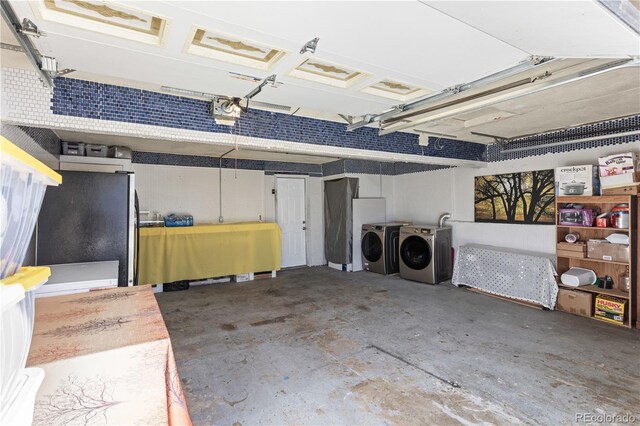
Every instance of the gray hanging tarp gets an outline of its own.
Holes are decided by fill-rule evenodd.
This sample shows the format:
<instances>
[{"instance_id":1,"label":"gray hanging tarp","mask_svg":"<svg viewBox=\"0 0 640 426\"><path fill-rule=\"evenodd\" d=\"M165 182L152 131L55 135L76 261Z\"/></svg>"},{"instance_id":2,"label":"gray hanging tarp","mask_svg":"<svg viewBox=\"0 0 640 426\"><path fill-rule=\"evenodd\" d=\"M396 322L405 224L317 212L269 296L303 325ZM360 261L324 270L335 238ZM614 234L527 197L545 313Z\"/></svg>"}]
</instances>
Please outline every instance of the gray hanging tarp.
<instances>
[{"instance_id":1,"label":"gray hanging tarp","mask_svg":"<svg viewBox=\"0 0 640 426\"><path fill-rule=\"evenodd\" d=\"M352 263L352 200L358 196L358 178L344 178L340 179L325 181L324 186L325 230L325 256L328 262L339 264L348 264Z\"/></svg>"}]
</instances>

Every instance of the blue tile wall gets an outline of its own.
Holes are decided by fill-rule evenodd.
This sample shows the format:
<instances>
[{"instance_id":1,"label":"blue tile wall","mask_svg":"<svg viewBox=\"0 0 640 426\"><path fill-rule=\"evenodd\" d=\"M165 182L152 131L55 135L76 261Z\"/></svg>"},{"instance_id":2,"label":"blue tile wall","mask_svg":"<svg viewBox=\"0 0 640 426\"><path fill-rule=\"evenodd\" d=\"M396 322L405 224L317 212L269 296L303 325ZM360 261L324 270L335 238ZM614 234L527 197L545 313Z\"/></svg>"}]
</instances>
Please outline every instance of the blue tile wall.
<instances>
[{"instance_id":1,"label":"blue tile wall","mask_svg":"<svg viewBox=\"0 0 640 426\"><path fill-rule=\"evenodd\" d=\"M640 140L638 136L628 136L605 139L597 139L592 141L571 143L571 140L576 140L581 138L602 136L629 131L640 131L640 115L630 117L606 121L594 124L582 126L565 131L558 131L524 138L504 144L493 144L488 146L487 153L487 161L492 162L512 160L555 153L560 153L606 146L616 145L636 142ZM541 147L539 146L557 142L569 142L563 145L550 147ZM503 152L513 148L527 148L526 150L513 152Z\"/></svg>"},{"instance_id":2,"label":"blue tile wall","mask_svg":"<svg viewBox=\"0 0 640 426\"><path fill-rule=\"evenodd\" d=\"M493 162L634 142L638 137L632 136L573 143L554 147L538 147L555 142L565 142L591 136L599 136L623 131L640 129L640 116L608 121L572 129L523 138L505 145L500 144L486 145L442 138L429 138L429 146L419 146L417 135L398 132L380 137L376 129L362 128L352 132L346 132L346 124L251 109L240 118L233 127L216 125L209 113L209 102L137 89L59 77L52 98L52 112L56 114L220 133L231 133L248 136L313 144L407 154ZM447 167L407 163L385 163L373 162L354 160L342 160L322 165L320 172L317 165L275 166L262 162L238 159L238 167L255 170L264 170L268 173L305 173L328 176L345 173L381 173L391 175L441 169ZM134 153L134 161L155 164L187 165L217 168L217 159L208 157L143 153ZM60 151L54 139L48 136L35 138L45 144L48 150ZM516 152L503 152L511 148L529 148ZM222 167L229 167L231 159L225 159Z\"/></svg>"},{"instance_id":3,"label":"blue tile wall","mask_svg":"<svg viewBox=\"0 0 640 426\"><path fill-rule=\"evenodd\" d=\"M57 157L61 154L61 144L60 140L54 132L49 129L32 127L22 126L16 126L20 129L31 138L32 138L35 143L51 154Z\"/></svg>"},{"instance_id":4,"label":"blue tile wall","mask_svg":"<svg viewBox=\"0 0 640 426\"><path fill-rule=\"evenodd\" d=\"M251 109L240 118L233 127L216 125L209 113L209 102L178 96L69 78L59 77L55 81L51 110L54 114L160 126L218 133L231 133L246 136L330 146L409 154L484 161L486 145L438 138L437 142L425 147L418 145L418 135L398 132L380 137L377 130L372 128L362 128L352 132L346 132L346 124Z\"/></svg>"}]
</instances>

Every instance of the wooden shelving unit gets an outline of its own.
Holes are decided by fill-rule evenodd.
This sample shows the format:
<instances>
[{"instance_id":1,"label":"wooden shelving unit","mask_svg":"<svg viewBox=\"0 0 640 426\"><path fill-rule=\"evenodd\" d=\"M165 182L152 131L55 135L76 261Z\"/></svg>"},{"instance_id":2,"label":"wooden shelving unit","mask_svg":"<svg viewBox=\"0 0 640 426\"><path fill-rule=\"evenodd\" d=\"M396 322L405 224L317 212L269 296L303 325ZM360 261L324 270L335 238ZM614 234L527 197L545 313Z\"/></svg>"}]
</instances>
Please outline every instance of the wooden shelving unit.
<instances>
[{"instance_id":1,"label":"wooden shelving unit","mask_svg":"<svg viewBox=\"0 0 640 426\"><path fill-rule=\"evenodd\" d=\"M630 215L630 225L628 229L569 226L558 225L556 216L556 243L565 242L564 237L571 232L576 232L580 234L580 239L583 243L590 239L602 239L613 233L628 233L630 238L631 254L629 262L620 262L595 259L560 256L556 255L559 286L578 291L609 295L628 300L625 324L618 324L593 317L590 318L616 326L633 327L640 312L640 307L636 307L637 271L637 241L638 237L637 228L637 210L640 206L635 196L557 196L556 201L556 211L569 203L579 204L586 208L591 208L601 213L607 212L620 203L629 205ZM600 277L607 275L611 276L614 281L614 289L605 289L592 285L576 287L570 287L562 285L559 277L572 267L579 267L591 269ZM630 291L624 291L620 288L619 277L625 272L628 267L632 282Z\"/></svg>"}]
</instances>

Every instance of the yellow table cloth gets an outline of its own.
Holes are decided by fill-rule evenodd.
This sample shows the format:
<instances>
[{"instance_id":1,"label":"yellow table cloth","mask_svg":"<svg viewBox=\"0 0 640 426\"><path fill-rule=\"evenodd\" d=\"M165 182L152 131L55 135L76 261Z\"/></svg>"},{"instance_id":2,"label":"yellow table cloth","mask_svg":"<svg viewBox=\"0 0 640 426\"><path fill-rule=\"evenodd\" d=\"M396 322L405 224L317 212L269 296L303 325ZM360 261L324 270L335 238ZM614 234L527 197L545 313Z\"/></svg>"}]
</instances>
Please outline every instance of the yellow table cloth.
<instances>
[{"instance_id":1,"label":"yellow table cloth","mask_svg":"<svg viewBox=\"0 0 640 426\"><path fill-rule=\"evenodd\" d=\"M277 223L236 223L234 224L211 224L188 227L172 227L144 228L140 229L140 237L139 284L153 284L168 283L183 280L193 280L255 272L279 270L281 263L281 231Z\"/></svg>"}]
</instances>

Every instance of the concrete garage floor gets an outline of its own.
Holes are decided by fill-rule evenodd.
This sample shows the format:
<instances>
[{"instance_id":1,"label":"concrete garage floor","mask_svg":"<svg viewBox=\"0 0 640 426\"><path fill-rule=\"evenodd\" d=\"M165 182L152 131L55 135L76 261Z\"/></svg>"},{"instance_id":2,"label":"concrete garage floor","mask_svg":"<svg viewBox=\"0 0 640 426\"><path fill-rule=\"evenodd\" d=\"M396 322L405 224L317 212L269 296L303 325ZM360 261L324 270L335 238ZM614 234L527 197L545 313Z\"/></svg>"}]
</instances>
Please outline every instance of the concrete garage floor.
<instances>
[{"instance_id":1,"label":"concrete garage floor","mask_svg":"<svg viewBox=\"0 0 640 426\"><path fill-rule=\"evenodd\" d=\"M419 424L531 423L552 424L576 422L576 413L609 414L634 414L640 419L640 333L558 312L543 311L514 304L447 285L429 286L367 272L345 273L320 267L283 271L276 279L195 287L187 291L156 295L168 327L194 424Z\"/></svg>"}]
</instances>

